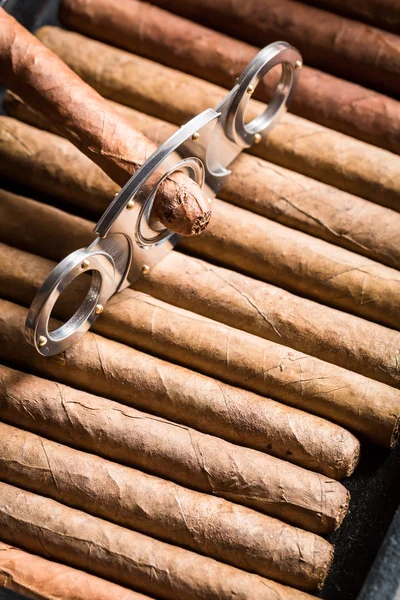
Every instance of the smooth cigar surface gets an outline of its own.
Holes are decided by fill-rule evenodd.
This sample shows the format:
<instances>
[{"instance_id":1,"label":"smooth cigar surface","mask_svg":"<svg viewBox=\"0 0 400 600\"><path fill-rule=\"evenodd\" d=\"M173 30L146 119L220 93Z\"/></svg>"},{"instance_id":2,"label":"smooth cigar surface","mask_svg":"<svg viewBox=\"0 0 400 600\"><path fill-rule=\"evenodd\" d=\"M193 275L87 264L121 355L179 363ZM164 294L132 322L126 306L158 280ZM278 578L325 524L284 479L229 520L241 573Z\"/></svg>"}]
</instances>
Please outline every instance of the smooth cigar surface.
<instances>
[{"instance_id":1,"label":"smooth cigar surface","mask_svg":"<svg viewBox=\"0 0 400 600\"><path fill-rule=\"evenodd\" d=\"M396 96L400 93L399 77L400 73L399 53L400 49L400 37L343 17L291 0L250 0L244 4L241 0L223 0L217 3L210 0L193 0L183 3L178 0L152 0L152 3L202 23L249 42L263 45L281 37L284 30L287 41L299 49L307 63L323 70Z\"/></svg>"},{"instance_id":2,"label":"smooth cigar surface","mask_svg":"<svg viewBox=\"0 0 400 600\"><path fill-rule=\"evenodd\" d=\"M69 28L92 37L146 57L155 61L226 87L231 88L245 66L260 49L138 0L120 0L117 5L111 0L63 0L60 7L60 20ZM369 143L400 153L400 103L391 98L364 88L358 85L305 66L290 105L291 112ZM266 102L270 100L280 78L279 70L272 70L260 83L253 94L256 99Z\"/></svg>"},{"instance_id":3,"label":"smooth cigar surface","mask_svg":"<svg viewBox=\"0 0 400 600\"><path fill-rule=\"evenodd\" d=\"M0 25L3 33L0 43L0 53L1 81L54 123L55 127L83 152L96 163L121 187L128 180L155 150L156 146L111 108L100 95L87 85L54 54L1 8L0 10ZM207 225L211 214L209 202L197 184L181 172L177 172L166 179L160 186L155 198L154 215L167 227L183 235L199 234Z\"/></svg>"},{"instance_id":4,"label":"smooth cigar surface","mask_svg":"<svg viewBox=\"0 0 400 600\"><path fill-rule=\"evenodd\" d=\"M44 359L24 342L22 333L26 310L9 302L1 301L1 336L6 342L0 351L2 360L9 360L36 373L108 398L169 418L173 423L165 421L158 416L139 415L131 420L130 429L139 448L132 460L136 461L135 465L187 486L237 502L317 533L331 531L339 525L344 517L348 506L348 492L340 483L321 475L252 449L235 445L219 438L191 429L188 425L209 431L214 426L214 435L225 435L230 430L242 444L241 432L231 418L238 394L236 389L194 372L139 352L122 344L89 333L78 343L59 356ZM157 461L153 456L157 449Z\"/></svg>"},{"instance_id":5,"label":"smooth cigar surface","mask_svg":"<svg viewBox=\"0 0 400 600\"><path fill-rule=\"evenodd\" d=\"M34 554L29 553L14 546L0 542L0 586L4 588L18 592L36 600L86 600L90 598L98 600L152 600L148 597L90 574L44 558Z\"/></svg>"},{"instance_id":6,"label":"smooth cigar surface","mask_svg":"<svg viewBox=\"0 0 400 600\"><path fill-rule=\"evenodd\" d=\"M108 98L179 125L208 107L216 105L227 94L225 89L192 76L85 37L79 34L52 27L43 27L37 33L38 37L67 63L75 71L103 95ZM389 152L354 139L294 115L287 113L270 133L249 149L255 155L314 178L395 210L399 210L400 200L400 157ZM260 114L266 105L251 99L245 117L252 118ZM141 81L140 89L135 85L135 81Z\"/></svg>"},{"instance_id":7,"label":"smooth cigar surface","mask_svg":"<svg viewBox=\"0 0 400 600\"><path fill-rule=\"evenodd\" d=\"M230 167L231 173L219 192L220 198L285 225L302 231L383 263L394 268L400 268L400 249L397 243L397 233L400 229L400 213L391 210L342 191L295 172L247 154L241 154ZM129 120L155 143L161 144L177 129L174 125L116 103L112 103L116 110ZM5 98L5 106L8 113L12 116L36 127L57 133L56 129L38 113L31 109L12 93L8 92ZM106 176L101 179L107 187Z\"/></svg>"},{"instance_id":8,"label":"smooth cigar surface","mask_svg":"<svg viewBox=\"0 0 400 600\"><path fill-rule=\"evenodd\" d=\"M105 460L94 455L78 451L4 424L0 424L0 466L3 481L46 496L104 519L162 540L193 550L242 569L295 587L310 589L319 585L324 578L331 560L332 548L329 543L313 534L288 526L277 520L223 500L189 490L169 482Z\"/></svg>"},{"instance_id":9,"label":"smooth cigar surface","mask_svg":"<svg viewBox=\"0 0 400 600\"><path fill-rule=\"evenodd\" d=\"M34 494L4 483L0 483L0 535L5 542L22 546L27 550L41 554L46 553L46 557L61 561L145 593L172 600L180 596L189 600L231 600L232 593L246 600L275 600L277 596L290 600L307 600L308 595L200 555L154 539L63 505L53 500Z\"/></svg>"},{"instance_id":10,"label":"smooth cigar surface","mask_svg":"<svg viewBox=\"0 0 400 600\"><path fill-rule=\"evenodd\" d=\"M293 386L292 397L303 394L293 382L299 377L295 354L287 349L295 366L286 365L284 376L265 378L265 372L283 372L279 368L285 356L281 347L202 318L132 290L125 290L106 309L94 330L108 337L236 385L256 390L265 395L277 388L277 396L291 395L288 389ZM357 463L359 454L359 441L344 429L305 412L283 406L269 399L237 391L234 409L230 418L241 435L232 439L251 447L337 479L351 475ZM46 260L0 244L0 251L4 260L0 266L0 294L20 304L29 305L40 281L47 276L54 265ZM54 317L69 318L72 308L79 305L86 292L86 286L69 286L54 309ZM306 362L314 362L317 368L326 366L320 361L303 356L303 370ZM309 386L308 395L318 392Z\"/></svg>"},{"instance_id":11,"label":"smooth cigar surface","mask_svg":"<svg viewBox=\"0 0 400 600\"><path fill-rule=\"evenodd\" d=\"M242 275L172 251L158 268L135 285L137 289L188 310L232 326L236 337L238 328L257 335L240 339L240 349L245 342L250 351L239 352L234 362L232 352L232 330L221 330L215 325L214 333L204 339L195 330L197 343L194 347L192 338L186 336L198 325L191 317L181 327L185 335L178 333L169 340L167 356L197 370L204 371L233 383L315 413L326 417L360 433L376 443L392 447L398 438L399 391L389 387L292 350L294 345L311 350L310 354L325 355L335 363L341 357L344 365L360 371L381 377L384 372L392 384L400 385L397 365L400 333L292 295L280 289ZM93 224L59 210L3 191L0 206L0 240L58 261L65 252L90 242ZM119 315L123 314L125 301L129 309L131 292L117 297L112 312L106 310L102 320L98 320L95 325L101 333L115 337L114 328L126 343L140 346L139 340L143 340L143 326L139 317L135 327L132 314L128 318L129 328L134 328L130 337ZM25 266L15 272L5 264L0 271L3 293L10 299L27 304L36 291L37 282L43 277L43 269L31 266L32 276L27 279ZM147 325L152 351L156 352L154 323L152 318ZM158 351L163 358L167 341L173 330L167 327ZM271 345L261 340L260 336L280 343ZM111 333L107 314L114 314ZM180 352L176 346L182 345L184 338L188 340ZM221 335L225 335L225 346L220 343ZM206 367L202 357L210 356ZM172 320L177 328L177 316L173 315ZM11 261L18 265L15 253ZM64 240L58 248L57 239Z\"/></svg>"}]
</instances>

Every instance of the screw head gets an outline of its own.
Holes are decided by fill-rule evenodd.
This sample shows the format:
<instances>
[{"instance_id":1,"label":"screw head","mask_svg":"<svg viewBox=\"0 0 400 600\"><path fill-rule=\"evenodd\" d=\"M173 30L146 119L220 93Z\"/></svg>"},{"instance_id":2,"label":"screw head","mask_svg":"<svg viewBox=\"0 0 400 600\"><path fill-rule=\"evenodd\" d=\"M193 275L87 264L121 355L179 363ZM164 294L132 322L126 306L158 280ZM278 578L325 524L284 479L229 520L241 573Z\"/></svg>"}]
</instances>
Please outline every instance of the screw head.
<instances>
[{"instance_id":1,"label":"screw head","mask_svg":"<svg viewBox=\"0 0 400 600\"><path fill-rule=\"evenodd\" d=\"M297 70L301 69L303 65L302 61L298 60L299 61L296 61L295 65L295 69Z\"/></svg>"},{"instance_id":2,"label":"screw head","mask_svg":"<svg viewBox=\"0 0 400 600\"><path fill-rule=\"evenodd\" d=\"M254 138L254 144L259 144L261 142L262 138L261 134L259 133L255 133Z\"/></svg>"},{"instance_id":3,"label":"screw head","mask_svg":"<svg viewBox=\"0 0 400 600\"><path fill-rule=\"evenodd\" d=\"M99 304L97 304L95 308L95 314L98 315L102 313L104 309L103 305Z\"/></svg>"},{"instance_id":4,"label":"screw head","mask_svg":"<svg viewBox=\"0 0 400 600\"><path fill-rule=\"evenodd\" d=\"M84 269L88 268L90 265L90 261L86 259L81 263L81 268Z\"/></svg>"},{"instance_id":5,"label":"screw head","mask_svg":"<svg viewBox=\"0 0 400 600\"><path fill-rule=\"evenodd\" d=\"M249 95L253 94L254 90L255 89L253 85L249 85L246 91Z\"/></svg>"},{"instance_id":6,"label":"screw head","mask_svg":"<svg viewBox=\"0 0 400 600\"><path fill-rule=\"evenodd\" d=\"M194 141L198 141L200 137L200 133L198 132L194 132L192 135L192 140Z\"/></svg>"},{"instance_id":7,"label":"screw head","mask_svg":"<svg viewBox=\"0 0 400 600\"><path fill-rule=\"evenodd\" d=\"M45 346L47 343L47 338L44 336L40 336L38 340L38 346L41 347Z\"/></svg>"},{"instance_id":8,"label":"screw head","mask_svg":"<svg viewBox=\"0 0 400 600\"><path fill-rule=\"evenodd\" d=\"M141 269L141 273L144 275L147 275L150 271L150 267L147 265L143 265Z\"/></svg>"},{"instance_id":9,"label":"screw head","mask_svg":"<svg viewBox=\"0 0 400 600\"><path fill-rule=\"evenodd\" d=\"M126 206L127 211L128 210L132 210L134 207L135 203L133 199L132 199L130 200L129 200Z\"/></svg>"}]
</instances>

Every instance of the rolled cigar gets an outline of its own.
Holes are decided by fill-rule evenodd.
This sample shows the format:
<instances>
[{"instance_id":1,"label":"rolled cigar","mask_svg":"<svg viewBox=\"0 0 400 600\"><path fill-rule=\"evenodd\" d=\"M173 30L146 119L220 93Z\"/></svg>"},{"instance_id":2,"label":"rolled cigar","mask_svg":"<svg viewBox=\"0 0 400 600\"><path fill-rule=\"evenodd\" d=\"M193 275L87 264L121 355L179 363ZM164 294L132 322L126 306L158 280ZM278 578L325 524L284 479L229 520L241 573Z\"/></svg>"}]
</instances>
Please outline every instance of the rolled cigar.
<instances>
[{"instance_id":1,"label":"rolled cigar","mask_svg":"<svg viewBox=\"0 0 400 600\"><path fill-rule=\"evenodd\" d=\"M94 455L79 451L5 424L0 424L0 464L2 481L48 497L125 527L203 554L245 570L303 589L313 589L324 580L332 558L332 546L322 538L256 512L217 498L189 490L172 483L111 462Z\"/></svg>"},{"instance_id":2,"label":"rolled cigar","mask_svg":"<svg viewBox=\"0 0 400 600\"><path fill-rule=\"evenodd\" d=\"M231 173L220 190L219 197L227 201L273 220L333 243L392 267L400 269L400 249L396 242L397 234L400 229L400 214L302 175L266 161L242 153L230 167ZM114 107L156 143L161 144L176 130L176 126L119 104L112 103ZM11 116L40 128L57 133L51 124L12 93L8 91L5 97L5 107ZM110 180L99 172L101 182L107 191ZM78 168L79 185L84 185L83 175ZM110 192L98 192L105 202ZM87 208L96 209L94 205L86 203Z\"/></svg>"},{"instance_id":3,"label":"rolled cigar","mask_svg":"<svg viewBox=\"0 0 400 600\"><path fill-rule=\"evenodd\" d=\"M155 150L156 146L135 129L106 103L103 98L86 84L54 54L25 29L10 15L0 8L0 26L3 34L0 43L0 80L23 99L28 100L31 106L53 121L58 130L95 162L119 185L124 185L129 178ZM177 172L165 180L156 193L154 215L167 227L184 235L199 234L206 226L210 217L210 205L197 184L181 172Z\"/></svg>"},{"instance_id":4,"label":"rolled cigar","mask_svg":"<svg viewBox=\"0 0 400 600\"><path fill-rule=\"evenodd\" d=\"M87 573L24 551L11 545L0 542L0 587L15 591L35 600L86 600L90 598L98 600L150 600L149 596L138 593Z\"/></svg>"},{"instance_id":5,"label":"rolled cigar","mask_svg":"<svg viewBox=\"0 0 400 600\"><path fill-rule=\"evenodd\" d=\"M149 352L242 387L253 389L266 396L271 392L277 397L291 397L316 395L321 398L320 377L316 379L317 385L315 389L309 384L306 392L298 387L297 363L274 376L266 377L265 372L274 371L272 366L282 360L282 347L197 316L187 311L182 311L134 290L125 290L107 309L95 330L105 336ZM304 412L283 407L269 400L262 403L251 397L249 404L241 409L251 415L247 420L254 419L253 432L246 440L247 445L307 468L320 472L339 480L352 473L358 461L359 442L346 430ZM45 259L0 244L0 252L3 258L0 268L0 294L15 302L25 305L30 303L39 284L55 264ZM85 295L86 287L69 286L56 304L53 315L61 319L69 318L72 306L78 307ZM333 371L335 385L338 381L336 369L313 358L298 355L320 372L325 369L324 386L329 380L329 371ZM393 412L382 427L381 435L390 445L395 443L394 428L397 416L393 421ZM261 431L254 427L259 422L261 414ZM287 348L290 358L295 354ZM259 417L254 417L253 410Z\"/></svg>"},{"instance_id":6,"label":"rolled cigar","mask_svg":"<svg viewBox=\"0 0 400 600\"><path fill-rule=\"evenodd\" d=\"M354 0L344 3L339 0L307 0L307 4L311 4L340 14L398 34L400 33L400 12L398 0Z\"/></svg>"},{"instance_id":7,"label":"rolled cigar","mask_svg":"<svg viewBox=\"0 0 400 600\"><path fill-rule=\"evenodd\" d=\"M63 0L60 7L60 19L69 28L174 68L228 88L233 87L236 78L260 49L138 0L120 0L117 4L111 0ZM309 67L304 67L297 88L290 105L291 112L366 142L400 153L400 103L391 98ZM264 102L269 101L279 81L279 72L275 68L262 80L255 90L254 97Z\"/></svg>"},{"instance_id":8,"label":"rolled cigar","mask_svg":"<svg viewBox=\"0 0 400 600\"><path fill-rule=\"evenodd\" d=\"M321 302L396 329L400 327L400 272L323 241L216 199L214 203L214 218L208 230L194 243L188 239L181 242L182 247L213 261L218 257L218 261L228 266ZM101 181L96 179L96 166L71 145L69 150L75 157L70 161L63 160L54 165L62 153L55 154L54 148L60 139L50 133L41 131L7 117L0 117L0 174L20 180L22 165L26 166L23 181L47 192L52 185L55 193L60 169L65 172L62 179L66 180L65 171L72 171L69 176L74 179L80 156L82 173L101 187ZM71 195L69 188L63 185L60 191L61 197L68 201ZM36 152L26 150L30 138L34 138L33 146ZM86 208L85 194L80 205ZM65 147L66 141L61 139L61 146ZM45 188L41 184L46 177ZM18 140L23 138L24 146ZM74 202L79 201L74 195ZM87 206L92 206L93 200Z\"/></svg>"},{"instance_id":9,"label":"rolled cigar","mask_svg":"<svg viewBox=\"0 0 400 600\"><path fill-rule=\"evenodd\" d=\"M400 38L395 35L302 3L289 0L251 0L244 6L240 0L223 0L215 4L210 0L193 0L184 4L177 0L152 0L152 3L251 43L263 46L278 39L283 38L300 50L306 63L343 78L398 96L400 92L400 85L398 81L400 73L399 53L400 49Z\"/></svg>"},{"instance_id":10,"label":"rolled cigar","mask_svg":"<svg viewBox=\"0 0 400 600\"><path fill-rule=\"evenodd\" d=\"M377 443L391 446L398 437L398 392L386 386L377 386L370 379L357 380L354 386L333 370L331 378L327 376L327 365L311 361L309 371L317 375L308 377L306 386L301 356L289 348L271 351L260 339L269 339L281 345L296 347L313 355L322 356L331 363L338 363L354 371L364 373L377 380L385 379L394 386L400 387L399 358L400 333L293 295L275 287L242 275L172 251L151 274L136 283L136 288L189 311L190 320L181 326L188 336L185 350L180 353L175 349L181 334L172 340L172 358L201 371L205 368L202 357L210 352L209 372L228 381L269 396L271 392L279 399L289 402L286 393L292 380L294 387L289 403L309 410L312 402L313 411L358 431ZM0 206L0 239L10 244L55 260L91 241L93 224L49 206L2 191ZM253 333L248 352L240 353L235 363L232 357L231 332L226 335L226 344L230 351L227 356L221 341L221 330L204 337L192 336L193 312L230 325L236 329ZM6 276L7 269L2 267L2 290L9 299L28 303L27 288L32 297L36 289L19 269ZM106 335L115 336L106 326L105 314L93 325ZM124 341L136 345L142 343L142 325L138 325L140 336L134 340L124 331ZM216 371L218 355L227 368ZM153 322L149 326L153 353L157 345L153 343ZM127 300L131 293L125 292L114 300ZM167 343L167 334L160 345L160 357ZM31 267L38 281L44 273ZM284 372L289 374L283 381L283 393L279 383ZM251 368L251 358L257 356L255 371ZM313 387L327 384L327 397L320 388ZM245 341L241 338L236 348L244 348ZM243 367L243 378L236 379L236 375ZM129 327L133 327L134 318L129 314ZM325 412L327 398L332 408ZM217 341L207 350L210 339ZM193 358L197 347L200 359ZM19 260L14 256L11 260L17 265ZM318 376L322 370L326 378ZM370 408L377 401L376 410ZM370 425L365 426L365 416ZM111 327L117 327L117 320ZM304 397L304 403L297 404Z\"/></svg>"},{"instance_id":11,"label":"rolled cigar","mask_svg":"<svg viewBox=\"0 0 400 600\"><path fill-rule=\"evenodd\" d=\"M4 310L1 326L1 334L4 341L1 358L45 376L127 404L151 410L154 416L135 411L128 428L130 435L134 434L137 447L135 458L136 466L200 491L217 495L282 519L295 525L317 533L331 531L340 524L344 517L348 506L348 493L341 483L255 450L235 445L224 440L191 429L188 424L198 424L200 430L213 428L216 435L225 435L228 429L234 430L238 442L244 445L245 427L250 432L254 425L240 414L240 419L246 426L239 430L236 416L240 408L237 398L241 391L188 370L142 353L118 343L93 334L84 337L84 343L77 344L60 356L48 360L43 358L23 341L23 324L27 310L2 300L0 305ZM165 422L159 415L170 417L174 422ZM125 415L125 407L117 409Z\"/></svg>"},{"instance_id":12,"label":"rolled cigar","mask_svg":"<svg viewBox=\"0 0 400 600\"><path fill-rule=\"evenodd\" d=\"M274 600L278 597L284 600L308 600L309 595L281 585L192 552L151 538L61 504L52 500L1 482L0 487L0 535L5 542L21 546L25 549L91 572L96 575L158 597L174 600L179 596L188 600L230 600L235 595L246 600Z\"/></svg>"},{"instance_id":13,"label":"rolled cigar","mask_svg":"<svg viewBox=\"0 0 400 600\"><path fill-rule=\"evenodd\" d=\"M108 98L179 125L211 106L216 106L227 93L225 89L192 76L158 64L124 51L87 38L79 34L52 27L43 27L37 33L38 37L67 63L75 71L103 95ZM348 192L398 210L400 205L400 157L384 150L374 147L291 114L286 114L267 137L250 149L254 155L335 186ZM261 102L251 100L246 113L249 119L259 115L265 107ZM141 82L140 89L134 85L135 80Z\"/></svg>"}]
</instances>

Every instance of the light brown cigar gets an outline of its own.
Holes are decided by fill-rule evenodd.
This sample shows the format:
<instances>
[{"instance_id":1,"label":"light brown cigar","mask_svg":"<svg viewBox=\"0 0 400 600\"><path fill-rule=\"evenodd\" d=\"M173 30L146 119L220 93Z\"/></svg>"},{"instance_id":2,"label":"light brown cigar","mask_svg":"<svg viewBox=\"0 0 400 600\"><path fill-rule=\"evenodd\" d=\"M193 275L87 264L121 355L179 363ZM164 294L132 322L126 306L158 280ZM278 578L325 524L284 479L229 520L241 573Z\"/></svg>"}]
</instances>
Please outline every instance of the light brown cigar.
<instances>
[{"instance_id":1,"label":"light brown cigar","mask_svg":"<svg viewBox=\"0 0 400 600\"><path fill-rule=\"evenodd\" d=\"M332 546L322 538L256 512L217 498L189 490L172 483L108 461L94 455L72 449L33 434L0 423L0 465L2 481L24 488L125 527L197 552L250 572L302 589L312 589L320 585L325 577L332 558Z\"/></svg>"},{"instance_id":2,"label":"light brown cigar","mask_svg":"<svg viewBox=\"0 0 400 600\"><path fill-rule=\"evenodd\" d=\"M230 168L231 173L219 192L220 198L290 227L295 228L393 267L400 269L400 249L397 243L397 236L400 229L400 214L302 175L266 161L241 153ZM176 126L119 104L112 103L114 107L156 143L161 144L176 130ZM14 94L7 92L5 99L5 106L9 114L34 126L57 133L45 119L25 104ZM100 180L108 191L107 178L103 176ZM108 199L104 193L104 203ZM96 208L90 204L88 208Z\"/></svg>"},{"instance_id":3,"label":"light brown cigar","mask_svg":"<svg viewBox=\"0 0 400 600\"><path fill-rule=\"evenodd\" d=\"M225 89L194 77L74 33L51 27L44 27L37 32L38 37L57 54L86 81L106 97L179 125L210 106L216 106L227 93ZM374 147L291 114L286 114L271 132L250 149L252 153L292 170L297 171L354 194L397 210L400 205L400 157L381 149ZM266 106L255 100L250 102L247 113L249 118L259 114ZM134 81L140 81L140 87L135 86Z\"/></svg>"},{"instance_id":4,"label":"light brown cigar","mask_svg":"<svg viewBox=\"0 0 400 600\"><path fill-rule=\"evenodd\" d=\"M95 331L116 340L248 389L255 389L263 395L273 392L276 397L293 397L295 403L299 395L304 399L316 394L321 398L321 389L317 386L322 377L316 378L317 385L314 389L310 383L306 392L298 388L297 362L290 362L282 376L283 369L267 378L264 373L275 372L274 366L285 360L282 347L178 309L133 290L125 290L110 303L103 318L94 327ZM248 437L242 423L243 440L249 446L334 478L340 479L352 473L358 461L359 443L349 432L309 414L288 408L266 399L262 402L253 396L247 405L242 404L241 410L254 425ZM45 259L0 244L1 263L0 268L0 294L19 304L28 305L32 301L35 290L54 265ZM70 286L58 301L53 313L59 319L71 317L71 307L78 307L84 297L77 286ZM312 366L320 373L325 372L324 384L338 384L337 369L310 357L302 356L287 349L288 357L303 359L303 370ZM379 434L391 444L395 442L394 429L393 411ZM236 410L241 406L237 403Z\"/></svg>"},{"instance_id":5,"label":"light brown cigar","mask_svg":"<svg viewBox=\"0 0 400 600\"><path fill-rule=\"evenodd\" d=\"M43 358L23 341L23 328L27 310L2 300L1 333L4 342L0 358L61 382L144 409L171 419L174 423L160 422L160 417L147 416L132 420L130 431L142 432L141 443L147 451L140 447L135 458L140 469L147 463L147 470L161 470L157 474L193 488L218 495L282 519L295 525L319 533L330 531L339 525L346 512L349 494L340 483L255 450L234 445L217 437L208 436L186 427L196 425L201 430L214 429L215 435L226 436L227 430L232 430L239 443L244 444L244 432L254 428L241 413L238 418L244 423L242 430L237 428L238 422L234 415L238 412L240 396L243 392L179 366L168 363L94 334L84 335L84 340L61 355L51 359ZM153 441L145 441L151 433ZM156 449L159 457L155 460Z\"/></svg>"},{"instance_id":6,"label":"light brown cigar","mask_svg":"<svg viewBox=\"0 0 400 600\"><path fill-rule=\"evenodd\" d=\"M348 2L343 2L340 0L307 0L307 4L311 4L369 24L392 32L398 34L400 33L400 12L398 0L352 0Z\"/></svg>"},{"instance_id":7,"label":"light brown cigar","mask_svg":"<svg viewBox=\"0 0 400 600\"><path fill-rule=\"evenodd\" d=\"M242 275L172 251L149 276L136 283L136 287L162 300L236 328L257 335L250 339L261 345L263 338L304 351L377 380L383 380L396 387L400 386L399 356L400 334L394 331L291 294L275 287ZM56 261L78 247L87 245L93 238L92 223L29 199L0 191L0 240ZM364 435L382 445L391 445L397 438L397 410L398 393L386 386L376 388L374 381L364 380L366 386L357 381L354 389L361 393L361 402L357 400L348 401L349 382L338 384L333 370L332 380L308 376L306 387L300 361L291 361L297 354L286 348L287 353L276 359L281 366L283 356L286 366L297 366L299 380L293 377L295 387L292 402L295 406L310 385L327 383L328 395L333 404L343 403L343 414L348 415L349 407L354 406L356 411L352 420L338 421L357 430L362 426ZM261 369L260 381L269 373L264 385L257 383L258 375L249 377L244 357L239 357L237 366L231 369L232 359L230 353L226 370L217 375L233 383L240 382L235 377L236 369L243 367L246 373L241 385L269 395L273 389L277 398L284 398L278 384L282 369L273 367L274 361ZM26 285L19 285L18 272L14 278L12 273L5 293L23 299ZM315 400L313 411L318 412L326 405L321 401L321 393L312 388L304 403L297 405L309 409L310 399ZM359 416L365 407L379 401L376 411L366 411L371 417L371 427L364 428ZM267 348L252 345L247 354L260 357L261 365L266 360ZM186 360L193 349L193 338L189 336L190 343L179 360ZM338 411L325 413L335 420L339 420ZM224 357L224 349L218 338L217 348ZM317 373L323 368L318 364L309 371ZM202 371L198 362L186 364ZM215 364L213 348L210 357L210 365ZM116 296L115 302L128 296L124 291L124 296ZM284 390L288 389L288 381L284 380ZM34 294L36 288L31 288L30 294ZM102 320L94 325L100 327ZM42 271L35 275L42 277Z\"/></svg>"},{"instance_id":8,"label":"light brown cigar","mask_svg":"<svg viewBox=\"0 0 400 600\"><path fill-rule=\"evenodd\" d=\"M53 122L59 131L100 166L118 185L123 185L129 178L155 150L156 146L135 129L106 103L101 97L70 70L62 61L25 29L12 17L0 8L0 25L2 32L0 43L0 80ZM175 173L161 185L155 199L155 215L166 226L184 235L198 234L204 229L210 218L210 205L198 185L182 173Z\"/></svg>"},{"instance_id":9,"label":"light brown cigar","mask_svg":"<svg viewBox=\"0 0 400 600\"><path fill-rule=\"evenodd\" d=\"M0 587L12 590L35 600L86 600L90 599L103 600L151 600L148 596L133 591L87 573L24 551L11 545L0 542Z\"/></svg>"},{"instance_id":10,"label":"light brown cigar","mask_svg":"<svg viewBox=\"0 0 400 600\"><path fill-rule=\"evenodd\" d=\"M223 263L228 266L300 294L396 329L400 327L400 272L301 232L297 231L242 209L215 199L213 219L207 231L194 242L182 239L181 246L200 256ZM80 181L82 176L75 177L75 172L79 169L85 177L101 186L101 181L96 179L97 167L70 144L69 152L74 158L57 162L62 154L54 151L58 143L65 149L66 141L52 134L35 129L8 117L0 117L0 174L20 181L23 164L24 182L46 191L53 187L53 191L68 201L72 192L64 185L60 187L58 173L63 170L62 179L66 180L65 171L71 171L69 177ZM93 199L86 204L85 193L80 203L83 208L93 206ZM78 197L74 194L73 202L78 202ZM27 150L31 144L35 151ZM77 164L81 157L81 169ZM104 196L104 189L98 197Z\"/></svg>"},{"instance_id":11,"label":"light brown cigar","mask_svg":"<svg viewBox=\"0 0 400 600\"><path fill-rule=\"evenodd\" d=\"M392 34L292 0L249 0L244 6L242 0L225 0L215 3L211 0L192 0L184 4L178 0L154 0L152 3L249 42L262 46L283 38L300 50L306 63L349 80L398 96L400 92L400 85L398 81L400 73L400 38Z\"/></svg>"},{"instance_id":12,"label":"light brown cigar","mask_svg":"<svg viewBox=\"0 0 400 600\"><path fill-rule=\"evenodd\" d=\"M0 488L0 535L5 542L22 546L28 550L91 572L96 575L158 597L173 600L180 597L190 600L231 600L233 596L246 600L306 600L310 597L306 594L195 553L151 538L61 504L53 500L1 483Z\"/></svg>"},{"instance_id":13,"label":"light brown cigar","mask_svg":"<svg viewBox=\"0 0 400 600\"><path fill-rule=\"evenodd\" d=\"M155 61L229 88L233 87L237 77L260 49L138 0L120 0L117 4L111 0L63 0L60 9L60 19L68 27L89 36L138 54ZM400 153L400 103L391 98L308 67L304 67L297 88L290 105L291 112L369 143ZM280 73L274 69L263 79L255 90L254 97L265 102L269 101L279 81Z\"/></svg>"}]
</instances>

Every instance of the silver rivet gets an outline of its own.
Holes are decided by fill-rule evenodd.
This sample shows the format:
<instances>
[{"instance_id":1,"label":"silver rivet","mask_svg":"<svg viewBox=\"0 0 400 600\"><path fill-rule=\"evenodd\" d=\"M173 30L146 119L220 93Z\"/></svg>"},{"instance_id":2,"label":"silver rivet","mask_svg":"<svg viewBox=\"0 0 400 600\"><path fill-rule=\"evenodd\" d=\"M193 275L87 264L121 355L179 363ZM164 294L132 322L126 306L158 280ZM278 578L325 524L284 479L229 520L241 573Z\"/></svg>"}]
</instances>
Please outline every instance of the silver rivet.
<instances>
[{"instance_id":1,"label":"silver rivet","mask_svg":"<svg viewBox=\"0 0 400 600\"><path fill-rule=\"evenodd\" d=\"M199 141L197 140L201 137L200 136L199 132L194 132L192 135L192 140L195 141Z\"/></svg>"},{"instance_id":2,"label":"silver rivet","mask_svg":"<svg viewBox=\"0 0 400 600\"><path fill-rule=\"evenodd\" d=\"M254 138L254 144L259 144L261 142L262 138L261 134L259 133L255 133Z\"/></svg>"},{"instance_id":3,"label":"silver rivet","mask_svg":"<svg viewBox=\"0 0 400 600\"><path fill-rule=\"evenodd\" d=\"M44 336L40 336L38 340L38 346L41 347L45 346L47 343L47 338Z\"/></svg>"},{"instance_id":4,"label":"silver rivet","mask_svg":"<svg viewBox=\"0 0 400 600\"><path fill-rule=\"evenodd\" d=\"M102 313L104 309L103 305L99 304L97 304L95 308L95 314L98 315Z\"/></svg>"},{"instance_id":5,"label":"silver rivet","mask_svg":"<svg viewBox=\"0 0 400 600\"><path fill-rule=\"evenodd\" d=\"M249 95L253 94L254 90L254 86L253 85L249 85L246 91Z\"/></svg>"},{"instance_id":6,"label":"silver rivet","mask_svg":"<svg viewBox=\"0 0 400 600\"><path fill-rule=\"evenodd\" d=\"M134 207L135 203L133 199L132 199L130 200L129 200L126 206L127 211L128 210L132 210Z\"/></svg>"},{"instance_id":7,"label":"silver rivet","mask_svg":"<svg viewBox=\"0 0 400 600\"><path fill-rule=\"evenodd\" d=\"M114 200L119 194L119 192L118 192L114 194Z\"/></svg>"},{"instance_id":8,"label":"silver rivet","mask_svg":"<svg viewBox=\"0 0 400 600\"><path fill-rule=\"evenodd\" d=\"M88 268L90 265L90 261L86 259L81 263L81 268L84 269Z\"/></svg>"},{"instance_id":9,"label":"silver rivet","mask_svg":"<svg viewBox=\"0 0 400 600\"><path fill-rule=\"evenodd\" d=\"M298 60L299 61L296 61L295 65L295 69L297 70L301 69L303 65L302 61Z\"/></svg>"},{"instance_id":10,"label":"silver rivet","mask_svg":"<svg viewBox=\"0 0 400 600\"><path fill-rule=\"evenodd\" d=\"M147 265L143 265L141 269L141 273L144 275L147 275L150 271L150 267Z\"/></svg>"}]
</instances>

